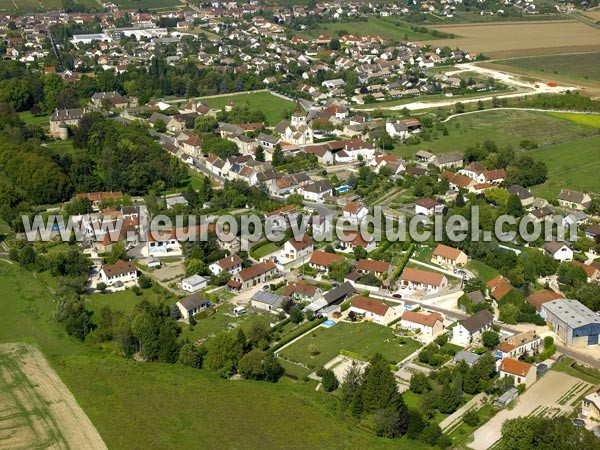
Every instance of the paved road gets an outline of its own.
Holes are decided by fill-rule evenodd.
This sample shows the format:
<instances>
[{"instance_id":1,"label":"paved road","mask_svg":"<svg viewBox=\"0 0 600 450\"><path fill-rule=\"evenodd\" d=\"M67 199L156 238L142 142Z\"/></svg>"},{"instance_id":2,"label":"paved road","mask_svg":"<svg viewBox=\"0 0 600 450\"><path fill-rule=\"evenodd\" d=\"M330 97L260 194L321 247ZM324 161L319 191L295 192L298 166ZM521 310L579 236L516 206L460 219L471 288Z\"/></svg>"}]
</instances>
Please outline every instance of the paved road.
<instances>
[{"instance_id":1,"label":"paved road","mask_svg":"<svg viewBox=\"0 0 600 450\"><path fill-rule=\"evenodd\" d=\"M475 450L486 450L489 448L501 438L501 428L504 421L514 418L527 416L540 406L548 409L552 408L556 408L560 409L561 413L568 413L572 408L570 404L572 400L568 401L566 405L557 405L558 400L574 386L582 381L565 373L554 371L550 371L529 388L524 394L520 396L515 407L511 410L505 409L501 411L492 418L485 424L474 432L474 441L467 446Z\"/></svg>"}]
</instances>

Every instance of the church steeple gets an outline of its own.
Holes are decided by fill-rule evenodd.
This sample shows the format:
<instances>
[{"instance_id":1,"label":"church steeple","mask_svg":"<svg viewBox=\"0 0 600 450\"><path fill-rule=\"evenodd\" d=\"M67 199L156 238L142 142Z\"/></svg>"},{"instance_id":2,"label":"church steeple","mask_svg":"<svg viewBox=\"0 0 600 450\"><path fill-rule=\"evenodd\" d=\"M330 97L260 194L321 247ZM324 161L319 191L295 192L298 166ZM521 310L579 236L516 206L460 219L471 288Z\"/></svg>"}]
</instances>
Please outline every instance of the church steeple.
<instances>
[{"instance_id":1,"label":"church steeple","mask_svg":"<svg viewBox=\"0 0 600 450\"><path fill-rule=\"evenodd\" d=\"M307 125L306 124L306 114L303 110L299 100L297 100L296 103L296 107L295 111L292 115L291 118L291 122L293 126Z\"/></svg>"}]
</instances>

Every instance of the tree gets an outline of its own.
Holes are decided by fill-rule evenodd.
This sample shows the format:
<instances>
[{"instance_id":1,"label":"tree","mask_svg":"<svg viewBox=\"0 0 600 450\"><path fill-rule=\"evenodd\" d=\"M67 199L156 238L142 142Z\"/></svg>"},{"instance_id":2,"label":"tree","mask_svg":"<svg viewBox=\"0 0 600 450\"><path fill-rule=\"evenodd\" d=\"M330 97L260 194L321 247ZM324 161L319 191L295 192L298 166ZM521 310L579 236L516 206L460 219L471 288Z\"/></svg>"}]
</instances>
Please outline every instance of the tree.
<instances>
[{"instance_id":1,"label":"tree","mask_svg":"<svg viewBox=\"0 0 600 450\"><path fill-rule=\"evenodd\" d=\"M468 410L463 417L463 421L468 425L472 427L478 426L479 422L479 417L477 412L474 407L473 409Z\"/></svg>"},{"instance_id":2,"label":"tree","mask_svg":"<svg viewBox=\"0 0 600 450\"><path fill-rule=\"evenodd\" d=\"M566 450L597 449L599 445L594 433L582 427L574 426L569 418L564 416L555 417L550 419L536 416L531 416L506 420L502 426L502 439L499 443L498 450L530 450L541 449L548 450L555 449Z\"/></svg>"},{"instance_id":3,"label":"tree","mask_svg":"<svg viewBox=\"0 0 600 450\"><path fill-rule=\"evenodd\" d=\"M276 145L273 152L272 159L272 165L274 166L278 166L283 164L284 157L282 149L280 145L281 144L276 144Z\"/></svg>"},{"instance_id":4,"label":"tree","mask_svg":"<svg viewBox=\"0 0 600 450\"><path fill-rule=\"evenodd\" d=\"M416 372L411 376L410 383L410 390L415 393L420 394L430 390L431 388L429 381L427 377L424 373L420 372Z\"/></svg>"},{"instance_id":5,"label":"tree","mask_svg":"<svg viewBox=\"0 0 600 450\"><path fill-rule=\"evenodd\" d=\"M113 244L110 252L106 259L107 264L113 264L120 260L127 260L127 254L125 246L122 242L118 242Z\"/></svg>"},{"instance_id":6,"label":"tree","mask_svg":"<svg viewBox=\"0 0 600 450\"><path fill-rule=\"evenodd\" d=\"M338 38L333 37L330 41L330 45L329 46L331 50L339 50L340 48L340 42Z\"/></svg>"},{"instance_id":7,"label":"tree","mask_svg":"<svg viewBox=\"0 0 600 450\"><path fill-rule=\"evenodd\" d=\"M212 116L208 115L199 116L195 119L194 126L194 132L198 135L205 133L210 133L214 131L218 127L218 123L216 118Z\"/></svg>"},{"instance_id":8,"label":"tree","mask_svg":"<svg viewBox=\"0 0 600 450\"><path fill-rule=\"evenodd\" d=\"M461 114L465 112L465 107L463 103L459 102L458 101L455 105L455 113L457 114Z\"/></svg>"},{"instance_id":9,"label":"tree","mask_svg":"<svg viewBox=\"0 0 600 450\"><path fill-rule=\"evenodd\" d=\"M492 349L496 347L499 343L499 335L497 332L490 330L486 331L482 334L482 341L483 345L489 349Z\"/></svg>"},{"instance_id":10,"label":"tree","mask_svg":"<svg viewBox=\"0 0 600 450\"><path fill-rule=\"evenodd\" d=\"M153 127L156 132L163 133L167 131L167 128L165 122L161 119L159 119L154 122L154 126Z\"/></svg>"},{"instance_id":11,"label":"tree","mask_svg":"<svg viewBox=\"0 0 600 450\"><path fill-rule=\"evenodd\" d=\"M106 283L102 282L98 282L96 286L96 289L101 292L103 292L107 287Z\"/></svg>"},{"instance_id":12,"label":"tree","mask_svg":"<svg viewBox=\"0 0 600 450\"><path fill-rule=\"evenodd\" d=\"M322 372L322 381L323 387L326 392L331 392L337 389L339 385L339 383L335 374L331 369L324 369Z\"/></svg>"},{"instance_id":13,"label":"tree","mask_svg":"<svg viewBox=\"0 0 600 450\"><path fill-rule=\"evenodd\" d=\"M354 361L351 366L347 369L341 386L340 395L341 400L343 408L348 408L351 404L356 394L360 387L361 377L361 369L359 365Z\"/></svg>"},{"instance_id":14,"label":"tree","mask_svg":"<svg viewBox=\"0 0 600 450\"><path fill-rule=\"evenodd\" d=\"M265 160L265 153L264 148L260 145L256 147L255 154L255 158L257 161L264 162Z\"/></svg>"},{"instance_id":15,"label":"tree","mask_svg":"<svg viewBox=\"0 0 600 450\"><path fill-rule=\"evenodd\" d=\"M515 217L520 217L524 215L525 211L519 198L516 194L510 194L507 202L506 209L507 213Z\"/></svg>"},{"instance_id":16,"label":"tree","mask_svg":"<svg viewBox=\"0 0 600 450\"><path fill-rule=\"evenodd\" d=\"M341 259L334 261L330 264L328 269L329 277L339 282L343 281L345 276L353 269L353 265L349 261L345 259Z\"/></svg>"},{"instance_id":17,"label":"tree","mask_svg":"<svg viewBox=\"0 0 600 450\"><path fill-rule=\"evenodd\" d=\"M221 332L207 342L207 353L204 360L207 367L225 378L236 372L238 362L242 355L242 348L239 342L229 333L225 332Z\"/></svg>"},{"instance_id":18,"label":"tree","mask_svg":"<svg viewBox=\"0 0 600 450\"><path fill-rule=\"evenodd\" d=\"M186 343L181 347L178 358L178 362L183 365L191 367L198 368L198 369L202 367L202 361L203 355L194 345L190 343Z\"/></svg>"}]
</instances>

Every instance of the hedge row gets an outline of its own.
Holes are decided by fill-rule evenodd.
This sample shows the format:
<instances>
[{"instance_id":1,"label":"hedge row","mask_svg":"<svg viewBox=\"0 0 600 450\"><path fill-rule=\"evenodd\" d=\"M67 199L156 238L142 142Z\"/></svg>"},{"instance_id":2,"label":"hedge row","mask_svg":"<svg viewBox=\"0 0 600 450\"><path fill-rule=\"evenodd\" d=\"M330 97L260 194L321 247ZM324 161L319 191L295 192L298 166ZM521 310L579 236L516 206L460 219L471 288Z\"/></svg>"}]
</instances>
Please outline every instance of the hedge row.
<instances>
[{"instance_id":1,"label":"hedge row","mask_svg":"<svg viewBox=\"0 0 600 450\"><path fill-rule=\"evenodd\" d=\"M414 251L414 244L410 244L410 245L405 254L401 262L394 271L391 280L390 286L394 285L393 284L401 274L413 253Z\"/></svg>"},{"instance_id":2,"label":"hedge row","mask_svg":"<svg viewBox=\"0 0 600 450\"><path fill-rule=\"evenodd\" d=\"M327 319L325 318L315 320L311 321L299 327L295 330L286 335L276 344L270 349L274 352L303 334L311 330L324 322Z\"/></svg>"}]
</instances>

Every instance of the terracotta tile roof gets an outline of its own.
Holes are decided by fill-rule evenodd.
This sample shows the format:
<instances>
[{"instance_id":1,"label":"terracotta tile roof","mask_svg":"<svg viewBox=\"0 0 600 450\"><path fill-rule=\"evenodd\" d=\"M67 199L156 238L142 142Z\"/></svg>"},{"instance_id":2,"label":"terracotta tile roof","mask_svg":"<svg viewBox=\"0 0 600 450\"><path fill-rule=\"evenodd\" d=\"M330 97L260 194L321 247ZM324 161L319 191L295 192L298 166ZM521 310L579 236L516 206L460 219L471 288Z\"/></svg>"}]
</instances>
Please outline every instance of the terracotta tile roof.
<instances>
[{"instance_id":1,"label":"terracotta tile roof","mask_svg":"<svg viewBox=\"0 0 600 450\"><path fill-rule=\"evenodd\" d=\"M535 307L537 311L541 311L541 305L544 303L555 300L564 298L562 295L551 290L545 289L536 291L524 299L528 302L528 303Z\"/></svg>"},{"instance_id":2,"label":"terracotta tile roof","mask_svg":"<svg viewBox=\"0 0 600 450\"><path fill-rule=\"evenodd\" d=\"M450 247L442 244L438 244L438 245L434 251L432 256L440 256L447 259L455 260L463 253L461 250Z\"/></svg>"},{"instance_id":3,"label":"terracotta tile roof","mask_svg":"<svg viewBox=\"0 0 600 450\"><path fill-rule=\"evenodd\" d=\"M500 365L499 370L513 375L525 377L528 374L532 367L530 364L510 358L504 358Z\"/></svg>"},{"instance_id":4,"label":"terracotta tile roof","mask_svg":"<svg viewBox=\"0 0 600 450\"><path fill-rule=\"evenodd\" d=\"M343 258L343 256L339 255L316 250L311 256L309 263L312 264L324 267L328 267L332 263Z\"/></svg>"},{"instance_id":5,"label":"terracotta tile roof","mask_svg":"<svg viewBox=\"0 0 600 450\"><path fill-rule=\"evenodd\" d=\"M579 267L583 268L589 278L591 278L595 277L598 270L597 268L590 265L585 264L579 261L573 260L572 263L573 264Z\"/></svg>"},{"instance_id":6,"label":"terracotta tile roof","mask_svg":"<svg viewBox=\"0 0 600 450\"><path fill-rule=\"evenodd\" d=\"M356 267L357 270L361 270L371 272L381 273L389 271L390 264L387 262L368 259L360 259L357 264Z\"/></svg>"},{"instance_id":7,"label":"terracotta tile roof","mask_svg":"<svg viewBox=\"0 0 600 450\"><path fill-rule=\"evenodd\" d=\"M103 265L102 269L107 276L117 276L136 271L135 265L131 262L126 262L119 259L117 262L111 265Z\"/></svg>"},{"instance_id":8,"label":"terracotta tile roof","mask_svg":"<svg viewBox=\"0 0 600 450\"><path fill-rule=\"evenodd\" d=\"M282 295L290 298L293 294L297 294L303 296L307 296L311 297L315 295L318 291L318 287L314 285L309 284L304 281L297 282L292 282L288 283L284 290Z\"/></svg>"},{"instance_id":9,"label":"terracotta tile roof","mask_svg":"<svg viewBox=\"0 0 600 450\"><path fill-rule=\"evenodd\" d=\"M239 272L238 277L244 281L249 280L263 274L271 270L275 269L276 265L272 260L268 260L263 262L255 264L254 265L243 270Z\"/></svg>"},{"instance_id":10,"label":"terracotta tile roof","mask_svg":"<svg viewBox=\"0 0 600 450\"><path fill-rule=\"evenodd\" d=\"M500 300L510 292L512 288L512 286L507 279L505 279L502 275L498 275L492 279L488 281L487 286L491 292L491 296L495 298L496 300Z\"/></svg>"},{"instance_id":11,"label":"terracotta tile roof","mask_svg":"<svg viewBox=\"0 0 600 450\"><path fill-rule=\"evenodd\" d=\"M291 205L289 205L270 212L266 214L268 218L276 215L285 214L289 214L296 211L296 207Z\"/></svg>"},{"instance_id":12,"label":"terracotta tile roof","mask_svg":"<svg viewBox=\"0 0 600 450\"><path fill-rule=\"evenodd\" d=\"M343 212L347 212L351 214L357 214L363 206L360 202L347 202L343 209Z\"/></svg>"},{"instance_id":13,"label":"terracotta tile roof","mask_svg":"<svg viewBox=\"0 0 600 450\"><path fill-rule=\"evenodd\" d=\"M439 321L443 321L442 316L437 312L429 314L425 314L417 312L409 311L405 311L402 316L402 320L404 320L424 326L432 327Z\"/></svg>"},{"instance_id":14,"label":"terracotta tile roof","mask_svg":"<svg viewBox=\"0 0 600 450\"><path fill-rule=\"evenodd\" d=\"M433 286L440 286L444 278L443 274L432 272L411 268L405 268L399 280L414 282L414 283L425 284Z\"/></svg>"},{"instance_id":15,"label":"terracotta tile roof","mask_svg":"<svg viewBox=\"0 0 600 450\"><path fill-rule=\"evenodd\" d=\"M300 240L293 239L293 238L288 241L297 251L299 251L312 246L313 245L313 241L311 237L307 234L305 233Z\"/></svg>"},{"instance_id":16,"label":"terracotta tile roof","mask_svg":"<svg viewBox=\"0 0 600 450\"><path fill-rule=\"evenodd\" d=\"M235 255L231 255L233 256L228 256L217 261L217 263L223 270L227 270L238 265L242 264L242 260L239 256Z\"/></svg>"},{"instance_id":17,"label":"terracotta tile roof","mask_svg":"<svg viewBox=\"0 0 600 450\"><path fill-rule=\"evenodd\" d=\"M431 209L440 204L440 203L433 199L429 198L422 198L424 199L419 199L415 201L415 204L422 207L427 209Z\"/></svg>"},{"instance_id":18,"label":"terracotta tile roof","mask_svg":"<svg viewBox=\"0 0 600 450\"><path fill-rule=\"evenodd\" d=\"M362 296L355 296L351 304L351 307L367 311L380 316L384 316L387 312L389 308L385 303Z\"/></svg>"}]
</instances>

